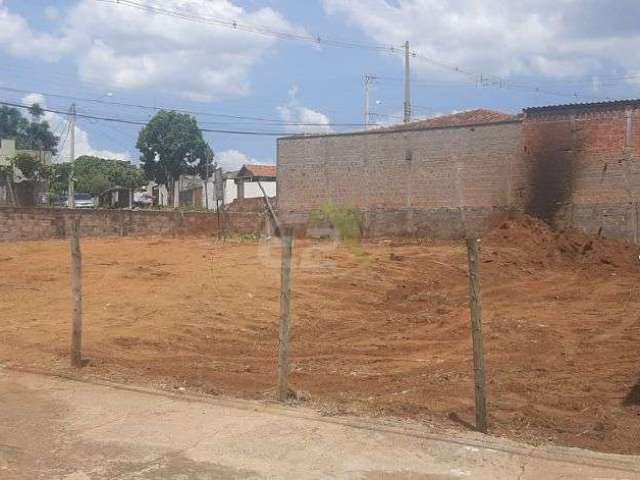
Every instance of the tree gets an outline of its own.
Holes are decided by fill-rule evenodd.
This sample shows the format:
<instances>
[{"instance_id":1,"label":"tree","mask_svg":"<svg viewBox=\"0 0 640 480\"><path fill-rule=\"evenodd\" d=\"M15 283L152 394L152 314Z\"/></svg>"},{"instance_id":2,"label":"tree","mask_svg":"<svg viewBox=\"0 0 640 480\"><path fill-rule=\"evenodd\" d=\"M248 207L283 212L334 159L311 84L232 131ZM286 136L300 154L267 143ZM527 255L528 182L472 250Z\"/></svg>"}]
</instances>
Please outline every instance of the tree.
<instances>
[{"instance_id":1,"label":"tree","mask_svg":"<svg viewBox=\"0 0 640 480\"><path fill-rule=\"evenodd\" d=\"M47 179L49 174L49 169L46 163L39 158L25 152L18 152L11 160L11 165L20 171L25 181L36 182Z\"/></svg>"},{"instance_id":2,"label":"tree","mask_svg":"<svg viewBox=\"0 0 640 480\"><path fill-rule=\"evenodd\" d=\"M9 160L9 165L0 166L0 183L7 187L11 202L14 206L34 204L35 196L38 191L42 192L42 186L46 187L46 181L49 175L49 167L42 159L26 152L19 152Z\"/></svg>"},{"instance_id":3,"label":"tree","mask_svg":"<svg viewBox=\"0 0 640 480\"><path fill-rule=\"evenodd\" d=\"M140 150L144 172L148 179L167 186L169 196L175 203L175 181L183 174L198 174L204 178L207 171L212 172L213 152L205 140L195 118L189 115L175 112L162 110L156 114L140 132L136 146Z\"/></svg>"},{"instance_id":4,"label":"tree","mask_svg":"<svg viewBox=\"0 0 640 480\"><path fill-rule=\"evenodd\" d=\"M51 131L49 123L45 120L40 120L43 114L43 110L38 104L34 104L29 110L32 118L31 120L22 115L18 109L5 106L0 106L0 138L8 138L15 139L17 149L36 150L50 151L56 154L59 138Z\"/></svg>"},{"instance_id":5,"label":"tree","mask_svg":"<svg viewBox=\"0 0 640 480\"><path fill-rule=\"evenodd\" d=\"M144 175L141 169L127 161L107 159L91 156L80 156L74 162L75 191L96 196L113 187L121 187L132 189L142 186L145 182ZM58 195L63 195L67 192L70 170L70 163L54 164L50 177L50 192Z\"/></svg>"}]
</instances>

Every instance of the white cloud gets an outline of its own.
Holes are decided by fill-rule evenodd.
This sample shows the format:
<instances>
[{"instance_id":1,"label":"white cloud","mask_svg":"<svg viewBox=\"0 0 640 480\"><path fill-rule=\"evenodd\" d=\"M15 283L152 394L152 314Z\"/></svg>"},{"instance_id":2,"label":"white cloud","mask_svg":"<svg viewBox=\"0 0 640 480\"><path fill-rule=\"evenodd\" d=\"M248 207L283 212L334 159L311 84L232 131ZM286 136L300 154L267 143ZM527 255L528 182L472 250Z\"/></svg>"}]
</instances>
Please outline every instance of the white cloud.
<instances>
[{"instance_id":1,"label":"white cloud","mask_svg":"<svg viewBox=\"0 0 640 480\"><path fill-rule=\"evenodd\" d=\"M0 0L0 48L12 55L20 57L27 57L49 62L55 61L59 59L61 55L70 50L71 44L67 38L47 33L39 33L32 30L25 19L19 15L10 13L6 5L4 0Z\"/></svg>"},{"instance_id":2,"label":"white cloud","mask_svg":"<svg viewBox=\"0 0 640 480\"><path fill-rule=\"evenodd\" d=\"M58 9L56 7L52 6L47 6L44 11L45 13L46 18L50 21L57 21L60 17L60 13Z\"/></svg>"},{"instance_id":3,"label":"white cloud","mask_svg":"<svg viewBox=\"0 0 640 480\"><path fill-rule=\"evenodd\" d=\"M237 150L232 149L217 153L216 154L216 163L225 171L233 171L241 169L244 165L251 164L269 164L269 162L262 162L249 157L249 156Z\"/></svg>"},{"instance_id":4,"label":"white cloud","mask_svg":"<svg viewBox=\"0 0 640 480\"><path fill-rule=\"evenodd\" d=\"M53 33L34 32L23 17L11 13L4 1L0 0L0 48L15 56L54 61L67 54L76 62L80 77L84 80L102 84L106 87L126 89L140 89L155 87L195 100L208 100L233 95L246 95L251 91L248 76L251 69L273 51L277 38L224 27L215 24L186 21L121 5L101 4L91 0L80 0L64 12L58 12L61 26ZM214 18L237 22L241 25L255 24L286 32L300 32L273 8L261 8L250 12L236 5L230 0L211 0L204 2L190 2L183 0L164 0L160 8L205 18ZM139 0L143 4L158 8L158 3L151 0ZM47 15L57 15L51 10Z\"/></svg>"},{"instance_id":5,"label":"white cloud","mask_svg":"<svg viewBox=\"0 0 640 480\"><path fill-rule=\"evenodd\" d=\"M325 10L329 15L341 16L360 28L372 39L379 43L401 45L407 40L412 41L412 48L426 56L474 72L483 72L503 76L518 74L531 74L557 78L582 75L592 72L608 72L612 68L630 70L640 67L640 31L631 19L640 18L640 3L635 0L618 0L611 2L592 0L525 0L519 1L485 0L323 0ZM414 64L418 74L459 78L457 74L416 58Z\"/></svg>"},{"instance_id":6,"label":"white cloud","mask_svg":"<svg viewBox=\"0 0 640 480\"><path fill-rule=\"evenodd\" d=\"M298 86L293 86L289 91L289 98L288 103L277 108L281 118L284 122L291 123L300 123L300 125L289 125L285 127L292 133L330 133L334 131L330 126L330 121L329 117L322 113L308 108L301 105L297 98L298 92Z\"/></svg>"},{"instance_id":7,"label":"white cloud","mask_svg":"<svg viewBox=\"0 0 640 480\"><path fill-rule=\"evenodd\" d=\"M107 158L123 160L130 160L131 158L128 152L117 152L106 150L100 150L93 147L90 142L88 132L84 130L76 125L75 132L75 153L76 157L87 155L95 156L103 158ZM45 112L43 118L49 123L52 128L62 131L62 126L66 124L67 119L57 113L49 112ZM71 154L70 150L71 146L68 140L61 139L57 159L58 161L63 162L69 161ZM33 93L22 98L22 104L27 105L39 104L42 107L46 107L47 103L44 95Z\"/></svg>"}]
</instances>

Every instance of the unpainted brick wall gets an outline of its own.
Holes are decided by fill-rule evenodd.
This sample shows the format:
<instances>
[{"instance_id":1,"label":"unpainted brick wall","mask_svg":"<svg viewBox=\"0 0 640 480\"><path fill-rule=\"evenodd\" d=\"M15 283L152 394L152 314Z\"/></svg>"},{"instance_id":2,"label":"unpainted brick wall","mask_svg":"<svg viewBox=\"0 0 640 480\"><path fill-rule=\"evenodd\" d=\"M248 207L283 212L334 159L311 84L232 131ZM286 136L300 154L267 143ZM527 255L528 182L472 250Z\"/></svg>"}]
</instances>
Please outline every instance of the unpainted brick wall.
<instances>
[{"instance_id":1,"label":"unpainted brick wall","mask_svg":"<svg viewBox=\"0 0 640 480\"><path fill-rule=\"evenodd\" d=\"M70 216L79 216L81 220L81 235L86 236L152 236L195 235L212 236L218 234L218 222L216 214L210 213L166 211L91 210L42 208L0 208L0 241L13 241L42 240L67 237ZM226 213L222 218L226 225L226 234L246 234L261 233L265 227L265 215L258 211L246 211Z\"/></svg>"},{"instance_id":2,"label":"unpainted brick wall","mask_svg":"<svg viewBox=\"0 0 640 480\"><path fill-rule=\"evenodd\" d=\"M464 229L463 218L471 230L481 229L506 211L522 209L526 202L527 169L523 154L521 122L515 121L497 124L468 127L458 127L402 132L365 132L354 134L280 139L278 145L278 205L281 218L288 223L305 223L310 212L329 202L341 206L357 208L363 212L366 232L371 235L422 234L444 237L458 236Z\"/></svg>"},{"instance_id":3,"label":"unpainted brick wall","mask_svg":"<svg viewBox=\"0 0 640 480\"><path fill-rule=\"evenodd\" d=\"M575 227L592 234L638 241L638 203L640 199L640 111L623 106L608 105L595 108L551 111L528 114L522 123L527 162L531 167L528 207L532 212L561 227Z\"/></svg>"}]
</instances>

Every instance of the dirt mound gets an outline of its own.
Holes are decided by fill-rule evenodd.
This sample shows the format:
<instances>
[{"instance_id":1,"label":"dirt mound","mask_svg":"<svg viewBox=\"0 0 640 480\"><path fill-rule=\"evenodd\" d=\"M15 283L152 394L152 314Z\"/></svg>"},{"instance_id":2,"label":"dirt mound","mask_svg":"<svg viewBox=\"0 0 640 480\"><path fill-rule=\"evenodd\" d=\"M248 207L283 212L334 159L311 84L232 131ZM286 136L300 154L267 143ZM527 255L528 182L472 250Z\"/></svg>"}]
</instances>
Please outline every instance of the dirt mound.
<instances>
[{"instance_id":1,"label":"dirt mound","mask_svg":"<svg viewBox=\"0 0 640 480\"><path fill-rule=\"evenodd\" d=\"M640 247L625 241L604 239L589 235L574 229L562 230L555 230L541 220L528 216L521 216L504 222L487 234L485 238L486 244L491 247L517 247L526 254L522 259L543 266L559 262L570 263L578 267L599 267L608 266L627 269L640 270Z\"/></svg>"}]
</instances>

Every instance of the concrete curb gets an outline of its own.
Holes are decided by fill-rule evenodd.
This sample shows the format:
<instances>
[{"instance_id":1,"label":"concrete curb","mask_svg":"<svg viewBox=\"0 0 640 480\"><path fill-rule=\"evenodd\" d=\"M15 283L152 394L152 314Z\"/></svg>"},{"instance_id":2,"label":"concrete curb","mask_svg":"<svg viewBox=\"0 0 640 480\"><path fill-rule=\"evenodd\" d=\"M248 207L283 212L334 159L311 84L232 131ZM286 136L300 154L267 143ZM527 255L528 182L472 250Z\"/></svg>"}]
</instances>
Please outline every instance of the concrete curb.
<instances>
[{"instance_id":1,"label":"concrete curb","mask_svg":"<svg viewBox=\"0 0 640 480\"><path fill-rule=\"evenodd\" d=\"M484 436L480 439L457 439L440 434L430 433L417 426L396 425L380 420L369 420L357 418L335 417L324 417L308 409L292 407L269 402L222 398L215 398L202 394L169 392L150 388L120 384L103 380L80 378L65 374L54 373L32 368L0 366L0 371L22 373L55 378L86 384L142 394L162 397L186 402L201 403L222 407L288 417L297 419L341 426L355 429L406 436L437 442L499 452L529 458L533 458L547 461L615 470L627 473L640 473L640 456L630 456L600 453L576 448L552 446L526 446L501 437Z\"/></svg>"}]
</instances>

